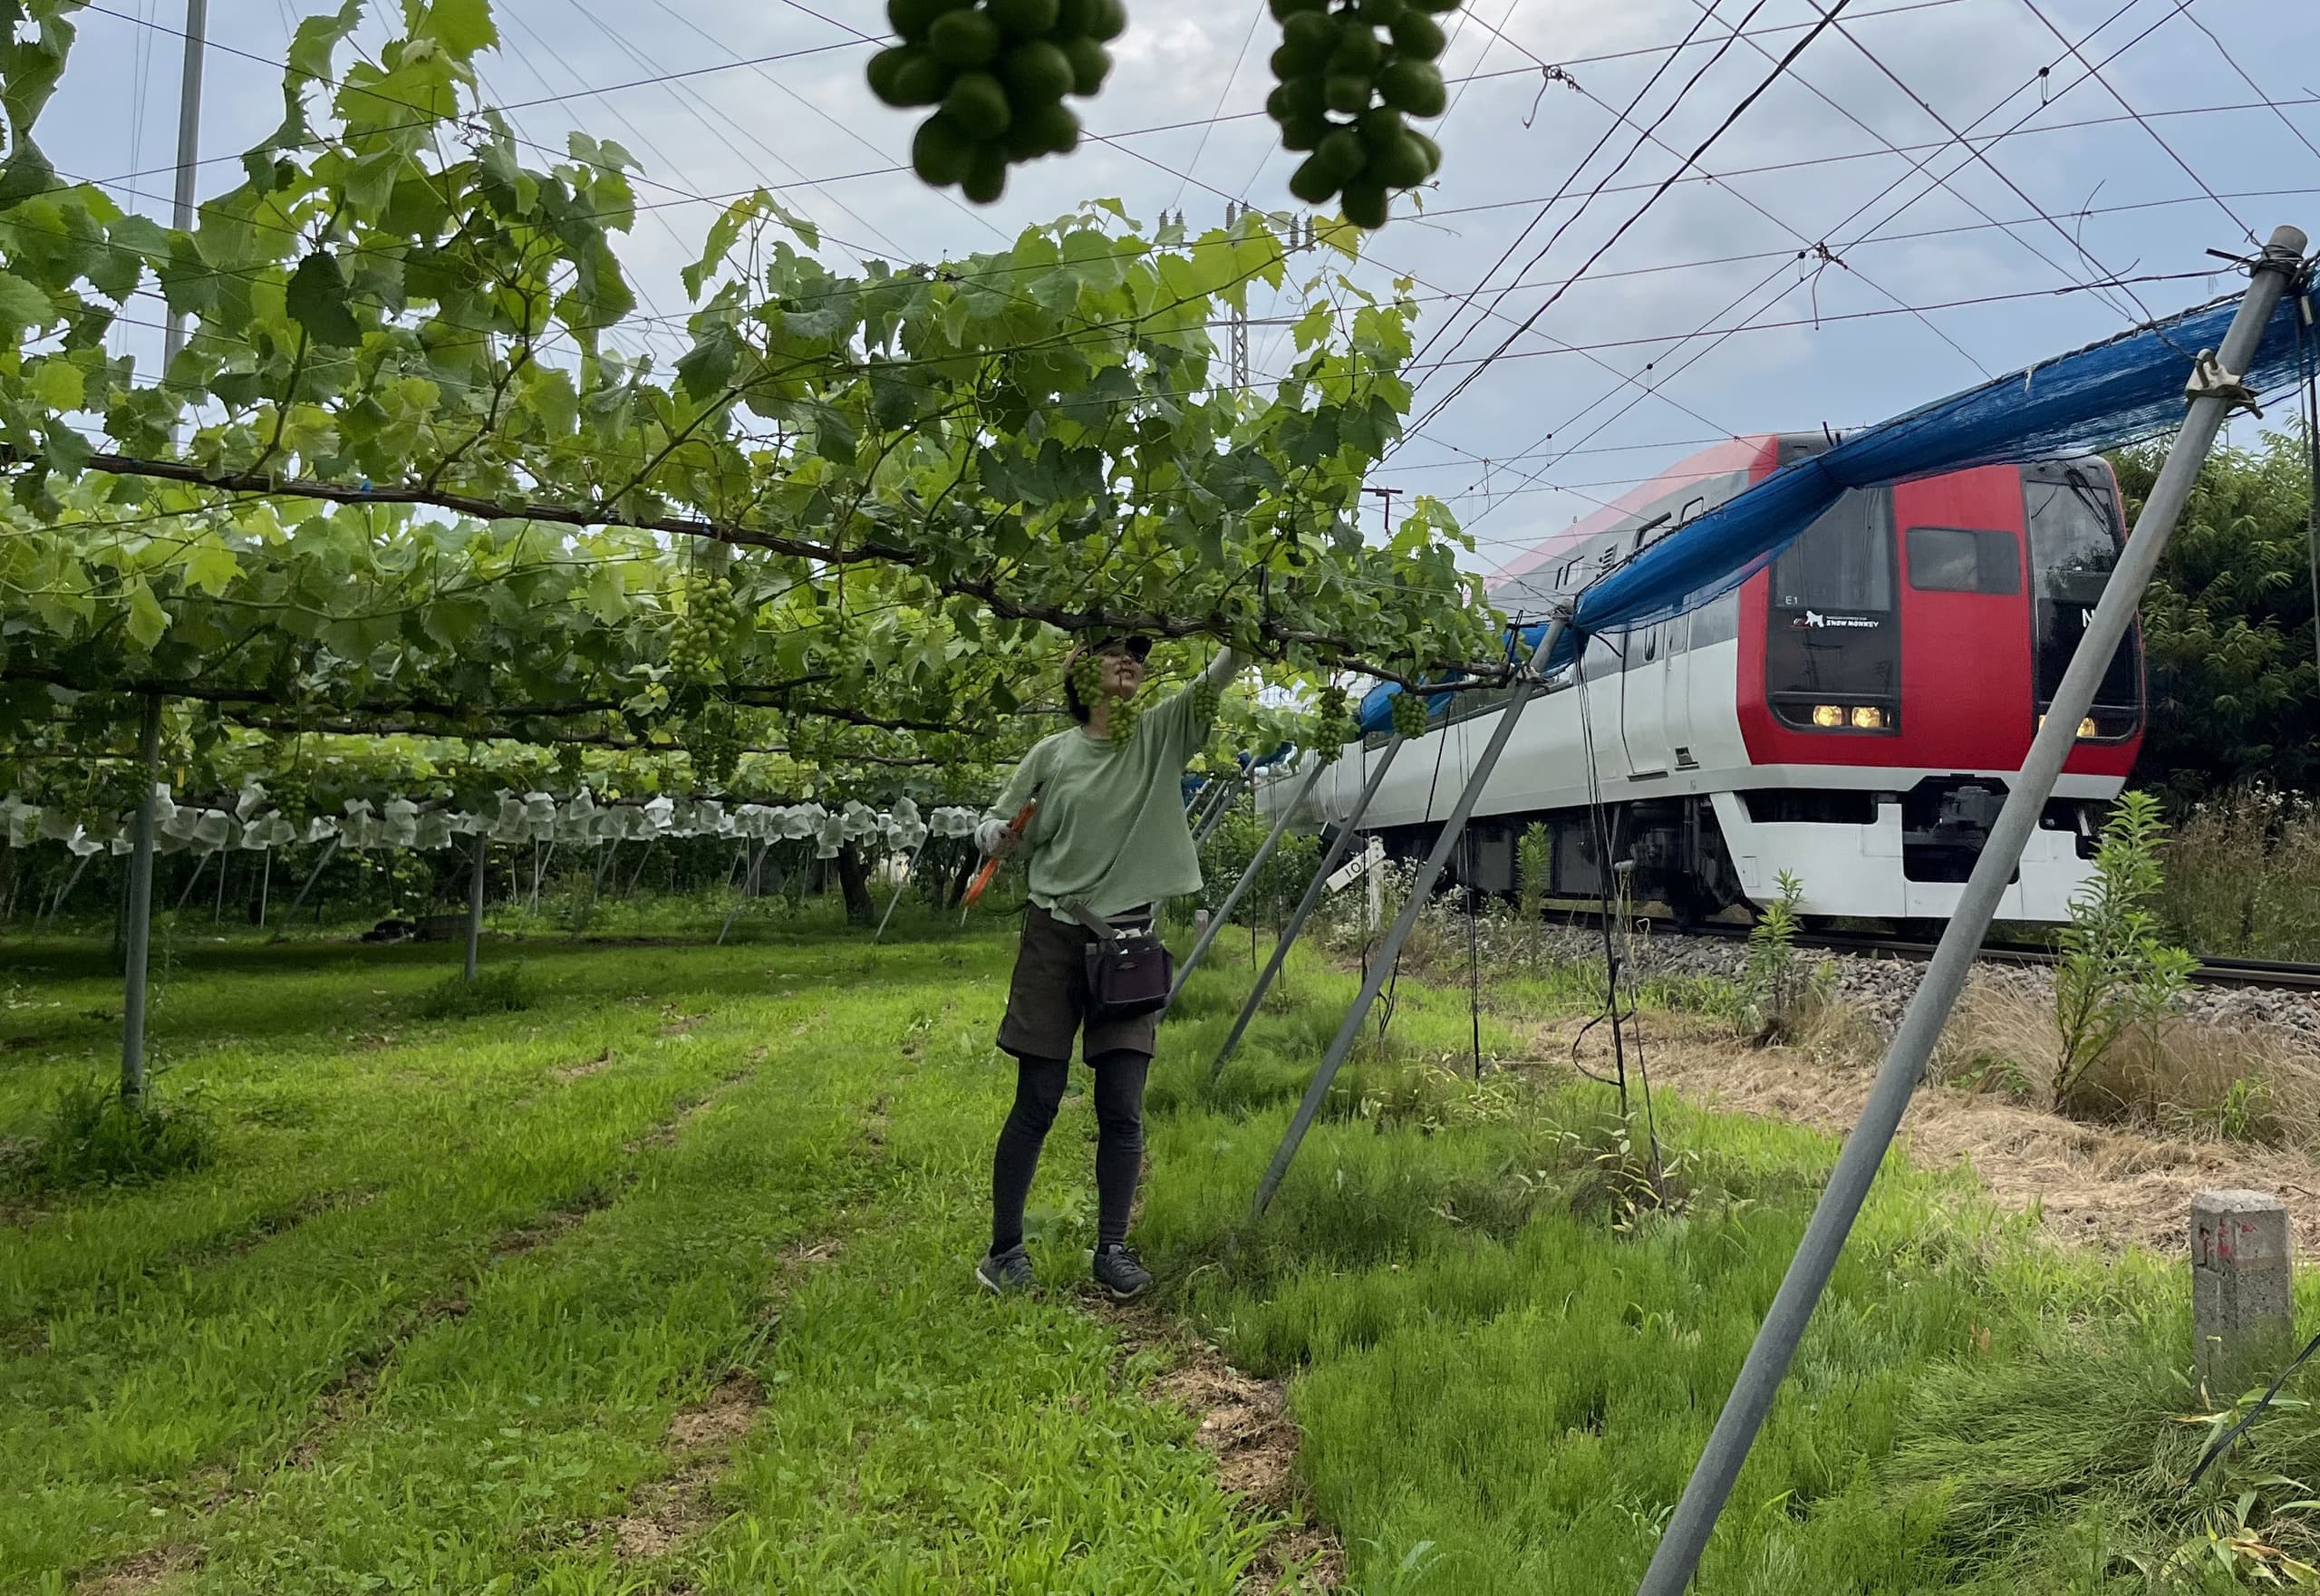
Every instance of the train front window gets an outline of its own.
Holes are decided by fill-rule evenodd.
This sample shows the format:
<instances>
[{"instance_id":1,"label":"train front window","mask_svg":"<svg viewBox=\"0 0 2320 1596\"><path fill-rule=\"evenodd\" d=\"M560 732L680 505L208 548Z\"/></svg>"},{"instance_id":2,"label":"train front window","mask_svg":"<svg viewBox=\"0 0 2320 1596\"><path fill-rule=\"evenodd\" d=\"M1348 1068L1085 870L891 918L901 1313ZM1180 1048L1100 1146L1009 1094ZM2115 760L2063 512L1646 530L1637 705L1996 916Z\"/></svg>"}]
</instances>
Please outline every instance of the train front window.
<instances>
[{"instance_id":1,"label":"train front window","mask_svg":"<svg viewBox=\"0 0 2320 1596\"><path fill-rule=\"evenodd\" d=\"M1892 554L1890 529L1890 497L1882 491L1848 491L1774 560L1771 600L1775 608L1883 614L1892 608Z\"/></svg>"},{"instance_id":2,"label":"train front window","mask_svg":"<svg viewBox=\"0 0 2320 1596\"><path fill-rule=\"evenodd\" d=\"M2036 709L2043 714L2056 692L2117 562L2122 538L2113 490L2108 472L2096 464L2048 462L2025 469L2025 482L2032 571ZM2096 731L2102 737L2128 735L2139 720L2140 671L2139 635L2132 630L2109 663L2094 695Z\"/></svg>"},{"instance_id":3,"label":"train front window","mask_svg":"<svg viewBox=\"0 0 2320 1596\"><path fill-rule=\"evenodd\" d=\"M1900 730L1900 623L1894 612L1894 554L1890 494L1856 489L1845 494L1774 561L1770 573L1765 663L1767 702L1780 721L1799 730L1890 734Z\"/></svg>"}]
</instances>

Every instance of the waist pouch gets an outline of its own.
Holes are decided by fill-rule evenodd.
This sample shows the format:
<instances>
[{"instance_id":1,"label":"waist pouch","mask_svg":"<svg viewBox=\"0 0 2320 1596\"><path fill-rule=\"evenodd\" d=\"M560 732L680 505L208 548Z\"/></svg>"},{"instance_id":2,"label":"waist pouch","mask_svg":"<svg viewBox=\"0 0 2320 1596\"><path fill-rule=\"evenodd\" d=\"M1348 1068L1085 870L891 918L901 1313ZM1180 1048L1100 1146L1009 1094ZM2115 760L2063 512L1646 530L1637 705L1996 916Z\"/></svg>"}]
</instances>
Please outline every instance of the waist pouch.
<instances>
[{"instance_id":1,"label":"waist pouch","mask_svg":"<svg viewBox=\"0 0 2320 1596\"><path fill-rule=\"evenodd\" d=\"M1117 928L1078 904L1069 906L1072 916L1093 934L1094 939L1084 950L1087 998L1091 1017L1100 1020L1130 1019L1155 1012L1167 1006L1173 975L1173 959L1154 930Z\"/></svg>"}]
</instances>

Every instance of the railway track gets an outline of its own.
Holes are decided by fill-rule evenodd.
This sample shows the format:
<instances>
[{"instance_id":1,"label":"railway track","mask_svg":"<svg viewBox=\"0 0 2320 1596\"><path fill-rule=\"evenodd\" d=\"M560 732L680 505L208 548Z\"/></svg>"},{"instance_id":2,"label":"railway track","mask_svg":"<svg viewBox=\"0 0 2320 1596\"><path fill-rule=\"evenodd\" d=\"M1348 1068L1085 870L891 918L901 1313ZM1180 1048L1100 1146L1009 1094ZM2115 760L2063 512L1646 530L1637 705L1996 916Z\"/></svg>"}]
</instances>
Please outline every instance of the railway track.
<instances>
[{"instance_id":1,"label":"railway track","mask_svg":"<svg viewBox=\"0 0 2320 1596\"><path fill-rule=\"evenodd\" d=\"M2204 955L2190 979L2197 984L2320 991L2320 964ZM1798 947L1830 952L1923 961L1932 957L1934 943L1868 933L1799 931L1794 941ZM2052 965L2059 960L2055 950L2035 944L2011 943L1985 943L1978 955L1982 961L2025 965ZM1672 920L1658 915L1646 915L1655 928L1686 935L1704 935L1728 941L1745 941L1750 927L1710 921L1677 930ZM1600 916L1572 912L1565 922L1577 929L1600 929Z\"/></svg>"}]
</instances>

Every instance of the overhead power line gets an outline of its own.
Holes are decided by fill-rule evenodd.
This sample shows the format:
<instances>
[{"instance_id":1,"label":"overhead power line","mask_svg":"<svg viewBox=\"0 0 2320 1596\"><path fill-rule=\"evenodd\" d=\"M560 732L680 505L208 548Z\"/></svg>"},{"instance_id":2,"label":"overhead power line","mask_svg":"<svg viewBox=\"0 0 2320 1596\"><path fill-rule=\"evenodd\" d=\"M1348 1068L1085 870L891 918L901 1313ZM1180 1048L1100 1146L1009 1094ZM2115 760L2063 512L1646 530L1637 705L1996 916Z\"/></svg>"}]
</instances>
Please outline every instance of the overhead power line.
<instances>
[{"instance_id":1,"label":"overhead power line","mask_svg":"<svg viewBox=\"0 0 2320 1596\"><path fill-rule=\"evenodd\" d=\"M1694 164L1721 138L1822 33L1832 27L1850 0L1836 0L1833 8L1822 15L1819 23L1791 46L1771 73L1745 97L1691 152L1685 160L1602 245L1497 347L1409 430L1420 430L1474 382L1496 357L1505 353L1552 306L1643 218L1685 168Z\"/></svg>"}]
</instances>

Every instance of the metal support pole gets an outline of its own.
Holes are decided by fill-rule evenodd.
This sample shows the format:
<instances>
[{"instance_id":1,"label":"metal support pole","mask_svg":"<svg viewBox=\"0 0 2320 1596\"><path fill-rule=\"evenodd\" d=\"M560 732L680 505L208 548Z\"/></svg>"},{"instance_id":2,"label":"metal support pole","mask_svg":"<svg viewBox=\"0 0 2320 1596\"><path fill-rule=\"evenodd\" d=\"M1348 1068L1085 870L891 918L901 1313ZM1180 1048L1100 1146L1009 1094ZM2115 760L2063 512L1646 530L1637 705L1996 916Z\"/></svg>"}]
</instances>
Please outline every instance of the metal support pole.
<instances>
[{"instance_id":1,"label":"metal support pole","mask_svg":"<svg viewBox=\"0 0 2320 1596\"><path fill-rule=\"evenodd\" d=\"M2234 401L2228 395L2208 393L2196 397L2036 734L1914 997L1907 1009L1855 1129L1846 1138L1833 1173L1638 1589L1638 1596L1679 1596L1689 1585L1718 1516L1774 1399L2029 838L2093 703L2097 687L2127 632L2211 446ZM2306 240L2302 230L2284 227L2273 233L2218 354L2219 366L2234 377L2246 371L2284 291L2298 269Z\"/></svg>"},{"instance_id":2,"label":"metal support pole","mask_svg":"<svg viewBox=\"0 0 2320 1596\"><path fill-rule=\"evenodd\" d=\"M896 907L906 890L913 874L929 838L923 837L917 847L914 851L874 937L874 944L881 940Z\"/></svg>"},{"instance_id":3,"label":"metal support pole","mask_svg":"<svg viewBox=\"0 0 2320 1596\"><path fill-rule=\"evenodd\" d=\"M720 928L716 945L721 946L742 909L756 895L755 889L763 861L769 847L769 842L761 841L758 844L740 893Z\"/></svg>"},{"instance_id":4,"label":"metal support pole","mask_svg":"<svg viewBox=\"0 0 2320 1596\"><path fill-rule=\"evenodd\" d=\"M544 851L536 851L536 868L527 913L537 914L546 866L552 862L556 844L551 841L546 844Z\"/></svg>"},{"instance_id":5,"label":"metal support pole","mask_svg":"<svg viewBox=\"0 0 2320 1596\"><path fill-rule=\"evenodd\" d=\"M1176 973L1167 1001L1173 1004L1275 849L1296 811L1308 800L1328 766L1316 758L1314 765L1294 798L1282 806L1266 837L1230 893L1213 915Z\"/></svg>"},{"instance_id":6,"label":"metal support pole","mask_svg":"<svg viewBox=\"0 0 2320 1596\"><path fill-rule=\"evenodd\" d=\"M1212 783L1197 796L1190 817L1196 846L1204 844L1229 809L1247 772L1237 769L1231 777Z\"/></svg>"},{"instance_id":7,"label":"metal support pole","mask_svg":"<svg viewBox=\"0 0 2320 1596\"><path fill-rule=\"evenodd\" d=\"M1433 847L1411 885L1408 898L1369 967L1359 992L1344 1020L1260 1184L1253 1204L1254 1215L1262 1216L1276 1193L1335 1078L1358 1039L1364 1020L1383 990L1398 953L1427 904L1429 895L1524 711L1542 690L1537 675L1546 665L1570 621L1567 612L1553 618L1498 721L1479 761L1465 781Z\"/></svg>"},{"instance_id":8,"label":"metal support pole","mask_svg":"<svg viewBox=\"0 0 2320 1596\"><path fill-rule=\"evenodd\" d=\"M44 933L53 927L55 918L95 854L82 856L57 893L46 914L42 921L39 928Z\"/></svg>"},{"instance_id":9,"label":"metal support pole","mask_svg":"<svg viewBox=\"0 0 2320 1596\"><path fill-rule=\"evenodd\" d=\"M478 833L472 856L469 895L469 908L464 965L464 979L471 982L477 979L479 941L483 918L488 837Z\"/></svg>"},{"instance_id":10,"label":"metal support pole","mask_svg":"<svg viewBox=\"0 0 2320 1596\"><path fill-rule=\"evenodd\" d=\"M195 205L206 34L207 0L188 0L184 38L176 174L172 225L179 232L191 232L195 224ZM167 318L162 371L163 378L186 343L183 315L173 312Z\"/></svg>"},{"instance_id":11,"label":"metal support pole","mask_svg":"<svg viewBox=\"0 0 2320 1596\"><path fill-rule=\"evenodd\" d=\"M1271 956L1252 989L1232 1028L1212 1066L1211 1079L1214 1081L1232 1057L1271 985L1282 969L1290 950L1308 920L1315 913L1327 886L1327 880L1360 839L1358 828L1403 742L1397 733L1385 745L1379 759L1329 848L1325 850L1302 899L1278 937Z\"/></svg>"},{"instance_id":12,"label":"metal support pole","mask_svg":"<svg viewBox=\"0 0 2320 1596\"><path fill-rule=\"evenodd\" d=\"M294 920L314 887L340 846L342 839L338 835L334 835L328 839L322 855L297 894L287 916Z\"/></svg>"},{"instance_id":13,"label":"metal support pole","mask_svg":"<svg viewBox=\"0 0 2320 1596\"><path fill-rule=\"evenodd\" d=\"M140 763L142 773L141 793L133 825L126 917L126 947L122 1054L121 1092L124 1099L134 1103L145 1091L145 1027L161 700L158 693L146 693L142 699L140 741Z\"/></svg>"},{"instance_id":14,"label":"metal support pole","mask_svg":"<svg viewBox=\"0 0 2320 1596\"><path fill-rule=\"evenodd\" d=\"M192 892L198 884L212 856L206 851L198 857L196 869L186 884L173 907L172 913L180 913L189 900Z\"/></svg>"},{"instance_id":15,"label":"metal support pole","mask_svg":"<svg viewBox=\"0 0 2320 1596\"><path fill-rule=\"evenodd\" d=\"M257 928L263 931L266 923L270 888L270 872L272 850L269 846L262 855L261 889L258 908Z\"/></svg>"}]
</instances>

